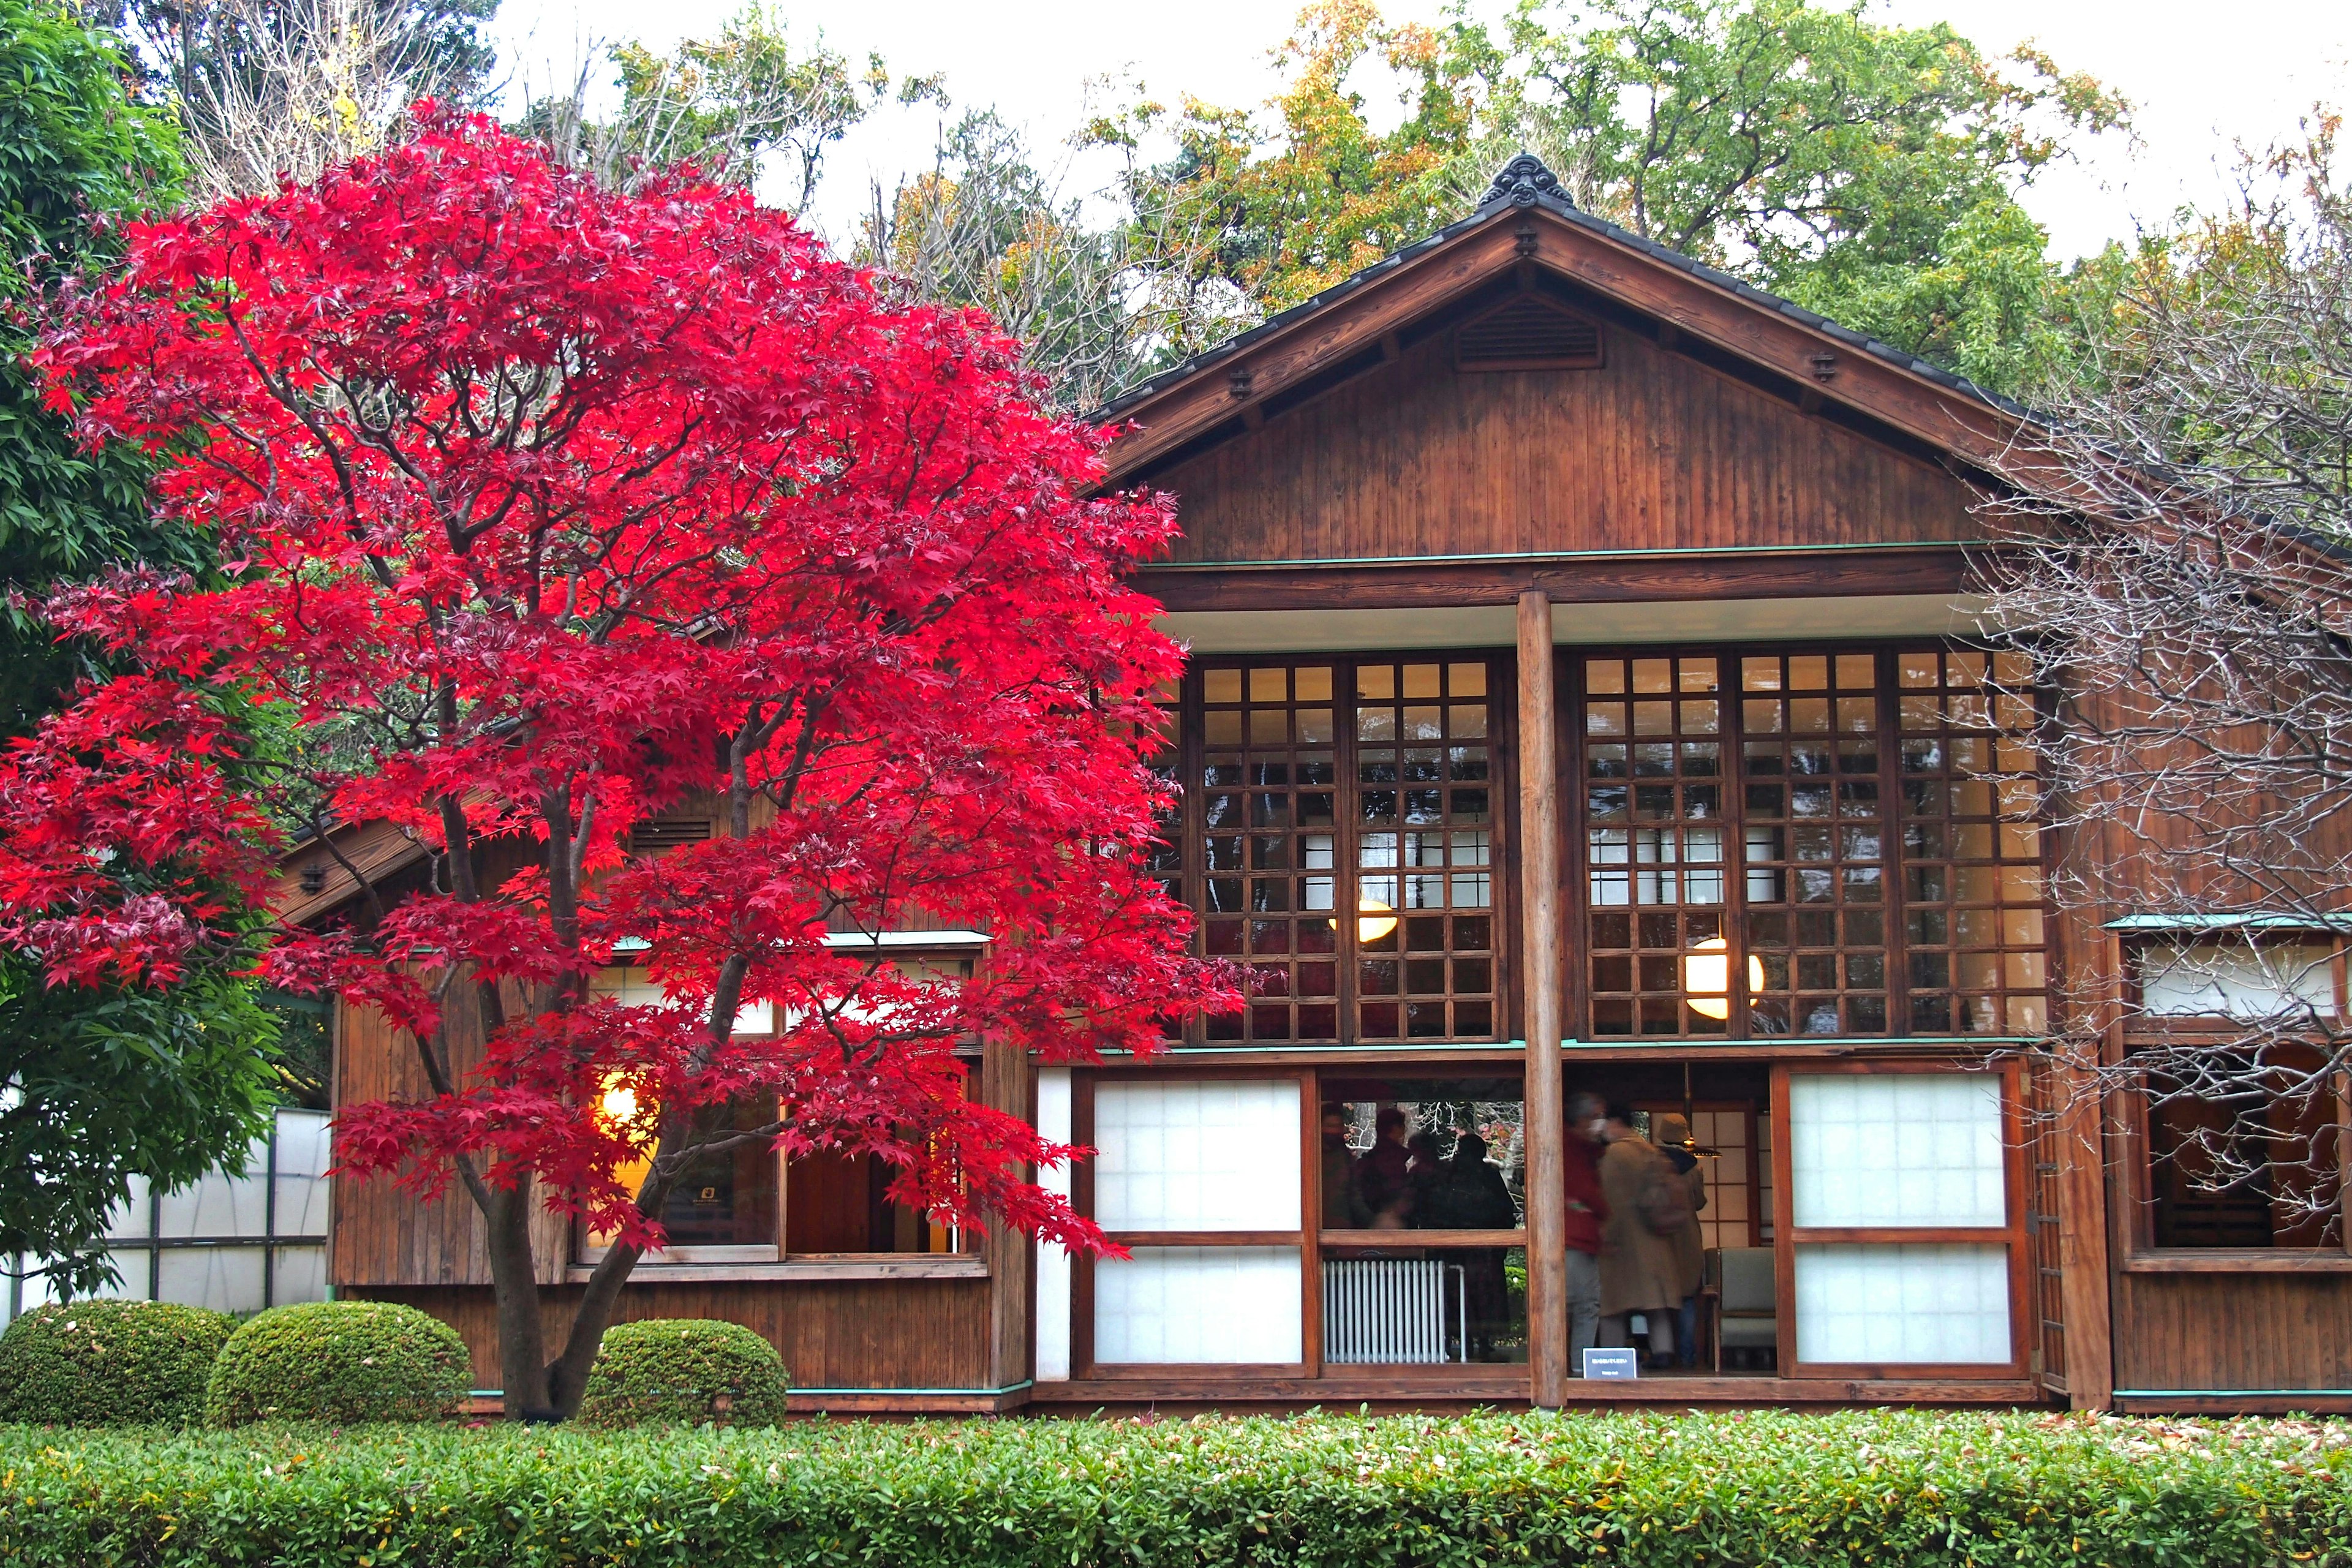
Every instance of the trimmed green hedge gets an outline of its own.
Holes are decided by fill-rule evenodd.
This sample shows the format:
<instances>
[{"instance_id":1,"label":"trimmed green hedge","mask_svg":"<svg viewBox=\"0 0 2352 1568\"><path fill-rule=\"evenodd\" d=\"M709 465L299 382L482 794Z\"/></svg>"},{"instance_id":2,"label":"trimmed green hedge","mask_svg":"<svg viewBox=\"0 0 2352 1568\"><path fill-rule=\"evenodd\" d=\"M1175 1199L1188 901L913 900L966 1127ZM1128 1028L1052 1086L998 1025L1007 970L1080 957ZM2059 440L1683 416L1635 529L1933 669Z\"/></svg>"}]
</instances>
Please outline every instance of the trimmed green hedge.
<instances>
[{"instance_id":1,"label":"trimmed green hedge","mask_svg":"<svg viewBox=\"0 0 2352 1568\"><path fill-rule=\"evenodd\" d=\"M2200 1568L2352 1563L2352 1429L2337 1423L2094 1420L2038 1415L1874 1411L1814 1415L1784 1413L1361 1418L1334 1416L1107 1423L1006 1420L898 1426L809 1421L766 1431L709 1428L607 1435L570 1427L251 1428L177 1437L0 1427L0 1561L37 1568L86 1564L636 1565L869 1564L897 1568L1180 1564L1344 1565L1612 1563L1662 1568L1844 1564Z\"/></svg>"},{"instance_id":2,"label":"trimmed green hedge","mask_svg":"<svg viewBox=\"0 0 2352 1568\"><path fill-rule=\"evenodd\" d=\"M297 1304L263 1310L236 1330L221 1351L208 1385L205 1415L214 1426L233 1426L257 1420L314 1420L342 1423L435 1420L462 1404L470 1384L470 1361L464 1342L449 1325L411 1306L361 1300Z\"/></svg>"},{"instance_id":3,"label":"trimmed green hedge","mask_svg":"<svg viewBox=\"0 0 2352 1568\"><path fill-rule=\"evenodd\" d=\"M644 1320L614 1326L604 1332L587 1379L579 1415L583 1424L598 1426L715 1422L741 1426L772 1426L785 1416L787 1384L782 1360L770 1342L740 1324L711 1320Z\"/></svg>"},{"instance_id":4,"label":"trimmed green hedge","mask_svg":"<svg viewBox=\"0 0 2352 1568\"><path fill-rule=\"evenodd\" d=\"M128 1300L94 1300L39 1308L17 1318L0 1337L0 1420L71 1425L187 1424L202 1416L208 1375L236 1325L229 1314L178 1304Z\"/></svg>"}]
</instances>

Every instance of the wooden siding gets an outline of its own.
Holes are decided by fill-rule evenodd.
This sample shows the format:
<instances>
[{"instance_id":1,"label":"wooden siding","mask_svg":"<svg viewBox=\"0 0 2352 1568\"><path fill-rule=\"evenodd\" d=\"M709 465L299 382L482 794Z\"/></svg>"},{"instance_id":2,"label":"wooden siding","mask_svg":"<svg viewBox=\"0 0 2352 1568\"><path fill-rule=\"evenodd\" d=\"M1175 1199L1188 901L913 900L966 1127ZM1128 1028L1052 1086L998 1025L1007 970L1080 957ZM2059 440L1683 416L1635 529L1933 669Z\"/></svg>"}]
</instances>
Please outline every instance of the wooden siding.
<instances>
[{"instance_id":1,"label":"wooden siding","mask_svg":"<svg viewBox=\"0 0 2352 1568\"><path fill-rule=\"evenodd\" d=\"M334 1286L488 1284L490 1279L478 1212L454 1177L441 1196L429 1204L401 1189L386 1175L362 1176L340 1172L332 1177L330 1276ZM373 1010L338 1002L334 1104L340 1107L383 1100L425 1099L432 1093L410 1036L392 1027ZM533 1226L533 1243L542 1285L559 1279L568 1258L568 1221L543 1212ZM480 1059L480 1032L469 993L461 993L451 1006L452 1068L462 1076Z\"/></svg>"},{"instance_id":2,"label":"wooden siding","mask_svg":"<svg viewBox=\"0 0 2352 1568\"><path fill-rule=\"evenodd\" d=\"M2341 1391L2352 1389L2352 1277L2341 1273L2126 1274L2116 1279L2116 1387L2126 1391Z\"/></svg>"},{"instance_id":3,"label":"wooden siding","mask_svg":"<svg viewBox=\"0 0 2352 1568\"><path fill-rule=\"evenodd\" d=\"M638 1279L623 1289L615 1321L664 1318L717 1319L745 1324L775 1344L795 1388L970 1389L992 1387L988 1284L986 1279L833 1281L664 1282ZM408 1289L373 1287L340 1292L343 1297L407 1302L453 1324L469 1345L477 1388L499 1388L493 1296L487 1288ZM579 1287L541 1288L541 1311L551 1355L563 1345Z\"/></svg>"},{"instance_id":4,"label":"wooden siding","mask_svg":"<svg viewBox=\"0 0 2352 1568\"><path fill-rule=\"evenodd\" d=\"M1817 417L1614 325L1604 330L1606 363L1601 369L1458 374L1451 365L1449 334L1439 333L1408 349L1394 362L1153 479L1181 498L1184 534L1173 558L1187 562L1319 560L1605 551L1697 550L1947 541L1978 538L1966 487L1949 473Z\"/></svg>"}]
</instances>

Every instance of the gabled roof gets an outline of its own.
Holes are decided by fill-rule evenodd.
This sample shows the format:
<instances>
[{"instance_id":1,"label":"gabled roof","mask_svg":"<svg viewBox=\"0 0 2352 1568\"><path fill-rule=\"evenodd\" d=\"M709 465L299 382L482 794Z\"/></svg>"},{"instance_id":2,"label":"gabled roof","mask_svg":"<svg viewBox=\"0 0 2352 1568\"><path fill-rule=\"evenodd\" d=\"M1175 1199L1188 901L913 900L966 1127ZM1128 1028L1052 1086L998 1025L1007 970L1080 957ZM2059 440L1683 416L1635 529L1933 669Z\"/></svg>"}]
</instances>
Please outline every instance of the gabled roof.
<instances>
[{"instance_id":1,"label":"gabled roof","mask_svg":"<svg viewBox=\"0 0 2352 1568\"><path fill-rule=\"evenodd\" d=\"M1540 160L1524 152L1504 166L1474 212L1252 328L1150 378L1101 407L1093 419L1135 426L1108 453L1115 482L1197 434L1198 419L1175 418L1182 433L1168 429L1178 405L1221 366L1234 381L1226 415L1264 401L1345 349L1379 337L1375 309L1360 310L1365 331L1348 332L1336 318L1433 270L1449 274L1425 309L1528 261L1776 373L1819 387L1819 395L1881 418L1913 437L1978 460L1990 457L2032 411L1926 360L1851 329L1577 207ZM1252 372L1251 364L1319 333L1334 341L1265 376ZM1943 405L1942 416L1920 420L1916 397L1889 399L1878 384L1892 376ZM1842 350L1864 356L1856 367L1874 373L1832 387ZM1765 342L1765 335L1810 342L1811 353ZM1670 277L1681 299L1661 299L1658 274ZM1644 273L1652 275L1648 288L1625 287Z\"/></svg>"}]
</instances>

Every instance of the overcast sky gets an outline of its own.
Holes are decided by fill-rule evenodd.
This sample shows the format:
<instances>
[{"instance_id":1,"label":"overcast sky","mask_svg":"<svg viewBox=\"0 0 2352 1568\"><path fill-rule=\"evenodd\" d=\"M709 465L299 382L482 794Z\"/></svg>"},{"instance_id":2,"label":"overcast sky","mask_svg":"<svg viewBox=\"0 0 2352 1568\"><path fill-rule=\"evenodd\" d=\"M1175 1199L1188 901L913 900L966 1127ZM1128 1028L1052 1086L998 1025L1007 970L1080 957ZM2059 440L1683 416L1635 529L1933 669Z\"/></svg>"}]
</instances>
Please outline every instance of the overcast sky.
<instances>
[{"instance_id":1,"label":"overcast sky","mask_svg":"<svg viewBox=\"0 0 2352 1568\"><path fill-rule=\"evenodd\" d=\"M2219 5L2181 0L1874 0L1874 14L1914 26L1942 19L1997 55L2032 39L2068 69L2092 72L2137 103L2136 142L2110 135L2087 143L2083 166L2053 171L2026 199L2062 255L2084 254L2187 201L2211 202L2225 195L2234 142L2262 145L2290 135L2315 100L2352 107L2352 4L2343 0L2235 0ZM998 5L967 0L866 0L856 5L771 0L795 35L816 33L856 61L877 50L898 76L941 72L958 106L991 104L1051 147L1079 123L1090 79L1133 76L1167 100L1187 92L1225 104L1259 104L1276 89L1268 51L1286 37L1295 7L1286 0L1189 0L1178 5L1122 5L1097 0L1030 0ZM510 68L536 79L566 73L586 42L637 37L658 47L715 31L743 0L667 0L656 6L617 0L505 0L496 26ZM938 112L889 107L835 149L815 216L829 234L843 234L867 203L870 182L929 162ZM1389 0L1391 17L1436 20L1442 0ZM1102 167L1074 170L1075 187L1099 182Z\"/></svg>"}]
</instances>

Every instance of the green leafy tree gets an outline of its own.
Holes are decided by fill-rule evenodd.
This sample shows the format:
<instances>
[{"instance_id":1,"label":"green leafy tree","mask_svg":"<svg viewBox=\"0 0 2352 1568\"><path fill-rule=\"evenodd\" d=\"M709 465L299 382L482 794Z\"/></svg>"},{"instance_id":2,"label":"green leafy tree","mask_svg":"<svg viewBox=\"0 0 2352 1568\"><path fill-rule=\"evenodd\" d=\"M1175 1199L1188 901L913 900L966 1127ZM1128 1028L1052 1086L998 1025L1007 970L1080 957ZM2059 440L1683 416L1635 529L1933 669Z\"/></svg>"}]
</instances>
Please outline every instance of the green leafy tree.
<instances>
[{"instance_id":1,"label":"green leafy tree","mask_svg":"<svg viewBox=\"0 0 2352 1568\"><path fill-rule=\"evenodd\" d=\"M106 265L117 250L110 221L169 198L179 168L170 117L130 99L123 56L56 0L0 0L0 230L9 253L0 280L10 308L0 319L0 574L13 595L0 636L0 731L23 736L97 660L86 645L53 643L29 621L24 602L54 582L94 574L111 563L140 563L167 573L205 574L213 558L203 537L151 517L145 458L131 447L79 448L59 416L41 405L22 358L38 291ZM136 1174L170 1187L242 1151L276 1091L275 1022L236 974L250 960L224 951L166 993L48 988L26 954L0 952L0 1258L27 1253L75 1291L93 1288L106 1274L96 1247L108 1212Z\"/></svg>"},{"instance_id":2,"label":"green leafy tree","mask_svg":"<svg viewBox=\"0 0 2352 1568\"><path fill-rule=\"evenodd\" d=\"M1172 141L1172 156L1137 162L1125 184L1132 234L1153 298L1182 304L1198 328L1165 335L1167 352L1179 354L1311 294L1469 210L1497 166L1524 145L1546 159L1583 208L2002 391L2023 391L2071 373L2083 331L2112 298L2120 256L2061 269L2017 195L2082 138L2119 125L2128 107L2096 83L2029 49L1996 61L1946 26L1910 29L1869 22L1863 5L1821 6L1803 0L1595 0L1571 6L1526 0L1496 26L1456 9L1443 28L1386 25L1370 0L1316 0L1281 52L1286 82L1264 114L1187 100L1175 110L1144 98L1097 126L1097 139L1135 149ZM1382 73L1402 97L1395 129L1378 130L1362 82Z\"/></svg>"},{"instance_id":3,"label":"green leafy tree","mask_svg":"<svg viewBox=\"0 0 2352 1568\"><path fill-rule=\"evenodd\" d=\"M2018 204L2018 195L2083 136L2118 126L2128 107L2088 76L2068 74L2031 47L1997 61L1943 23L1917 29L1870 22L1864 4L1827 7L1799 0L1592 0L1575 7L1523 0L1497 35L1464 22L1454 32L1454 68L1486 90L1485 134L1451 173L1452 188L1466 195L1501 153L1526 144L1560 173L1580 206L2002 391L2022 389L2052 374L2072 353L2070 290L2099 290L2098 272L2068 276L2046 259L2046 237Z\"/></svg>"},{"instance_id":4,"label":"green leafy tree","mask_svg":"<svg viewBox=\"0 0 2352 1568\"><path fill-rule=\"evenodd\" d=\"M887 194L878 181L853 250L854 259L894 273L918 299L982 310L1022 342L1024 364L1044 377L1048 397L1057 406L1081 413L1105 402L1150 366L1155 315L1129 298L1130 243L1121 227L1089 225L1081 200L1066 195L1059 171L1044 169L1021 133L992 110L975 110L941 127L931 168L900 181Z\"/></svg>"}]
</instances>

